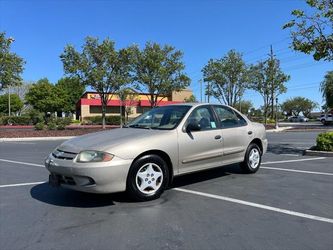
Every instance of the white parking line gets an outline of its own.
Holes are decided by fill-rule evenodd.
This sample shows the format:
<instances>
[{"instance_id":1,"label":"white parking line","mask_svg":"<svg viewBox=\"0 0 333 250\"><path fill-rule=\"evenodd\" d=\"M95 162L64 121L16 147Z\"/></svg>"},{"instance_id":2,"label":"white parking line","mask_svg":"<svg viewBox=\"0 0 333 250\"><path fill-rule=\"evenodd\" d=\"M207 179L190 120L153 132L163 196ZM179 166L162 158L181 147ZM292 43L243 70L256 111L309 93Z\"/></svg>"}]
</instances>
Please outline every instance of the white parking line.
<instances>
[{"instance_id":1,"label":"white parking line","mask_svg":"<svg viewBox=\"0 0 333 250\"><path fill-rule=\"evenodd\" d=\"M278 208L270 206L260 204L246 201L232 198L224 196L210 194L186 189L178 188L174 188L173 190L179 191L181 192L188 193L201 196L215 199L220 200L231 202L248 206L259 208L276 212L295 216L323 222L333 223L333 219L317 216L298 212L290 210Z\"/></svg>"},{"instance_id":2,"label":"white parking line","mask_svg":"<svg viewBox=\"0 0 333 250\"><path fill-rule=\"evenodd\" d=\"M0 157L0 161L5 162L20 164L25 165L33 166L42 167L46 167L43 165L39 164L31 163L16 161L9 160L5 159L1 159Z\"/></svg>"},{"instance_id":3,"label":"white parking line","mask_svg":"<svg viewBox=\"0 0 333 250\"><path fill-rule=\"evenodd\" d=\"M13 187L22 186L35 185L39 184L46 183L45 181L41 182L38 182L26 183L10 184L4 185L0 185L0 188Z\"/></svg>"},{"instance_id":4,"label":"white parking line","mask_svg":"<svg viewBox=\"0 0 333 250\"><path fill-rule=\"evenodd\" d=\"M308 171L292 169L279 168L271 167L260 167L263 169L277 170L282 171L296 172L301 173L311 174L324 175L333 176L333 173L321 172Z\"/></svg>"},{"instance_id":5,"label":"white parking line","mask_svg":"<svg viewBox=\"0 0 333 250\"><path fill-rule=\"evenodd\" d=\"M290 160L274 161L266 162L262 162L261 165L272 164L279 164L284 163L295 162L310 161L319 160L326 159L326 157L319 157L315 158L311 158L301 159Z\"/></svg>"}]
</instances>

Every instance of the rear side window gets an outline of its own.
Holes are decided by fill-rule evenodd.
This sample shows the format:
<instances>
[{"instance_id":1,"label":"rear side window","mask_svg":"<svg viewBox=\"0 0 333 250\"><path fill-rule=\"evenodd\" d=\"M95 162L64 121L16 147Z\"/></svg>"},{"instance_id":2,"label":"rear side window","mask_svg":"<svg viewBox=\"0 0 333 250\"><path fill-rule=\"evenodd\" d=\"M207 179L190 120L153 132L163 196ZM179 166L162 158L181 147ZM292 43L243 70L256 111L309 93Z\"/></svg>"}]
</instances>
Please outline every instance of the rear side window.
<instances>
[{"instance_id":1,"label":"rear side window","mask_svg":"<svg viewBox=\"0 0 333 250\"><path fill-rule=\"evenodd\" d=\"M214 109L216 113L222 128L230 128L234 127L245 126L247 123L245 119L239 114L235 112L231 109L227 107L221 106L214 106Z\"/></svg>"}]
</instances>

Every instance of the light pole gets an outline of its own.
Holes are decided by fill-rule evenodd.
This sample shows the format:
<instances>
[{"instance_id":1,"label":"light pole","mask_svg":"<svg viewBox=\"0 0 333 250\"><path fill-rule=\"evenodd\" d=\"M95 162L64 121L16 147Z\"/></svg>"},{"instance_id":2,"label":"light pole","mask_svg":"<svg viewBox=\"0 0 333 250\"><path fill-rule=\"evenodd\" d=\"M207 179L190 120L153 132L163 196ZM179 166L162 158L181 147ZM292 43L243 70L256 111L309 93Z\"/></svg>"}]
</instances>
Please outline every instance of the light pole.
<instances>
[{"instance_id":1,"label":"light pole","mask_svg":"<svg viewBox=\"0 0 333 250\"><path fill-rule=\"evenodd\" d=\"M8 84L8 115L11 116L11 105L10 90L10 84ZM12 37L9 37L8 41L9 43L10 44L14 42L16 40Z\"/></svg>"},{"instance_id":2,"label":"light pole","mask_svg":"<svg viewBox=\"0 0 333 250\"><path fill-rule=\"evenodd\" d=\"M278 123L278 98L276 98L276 102L275 117L275 128L278 129L279 128Z\"/></svg>"}]
</instances>

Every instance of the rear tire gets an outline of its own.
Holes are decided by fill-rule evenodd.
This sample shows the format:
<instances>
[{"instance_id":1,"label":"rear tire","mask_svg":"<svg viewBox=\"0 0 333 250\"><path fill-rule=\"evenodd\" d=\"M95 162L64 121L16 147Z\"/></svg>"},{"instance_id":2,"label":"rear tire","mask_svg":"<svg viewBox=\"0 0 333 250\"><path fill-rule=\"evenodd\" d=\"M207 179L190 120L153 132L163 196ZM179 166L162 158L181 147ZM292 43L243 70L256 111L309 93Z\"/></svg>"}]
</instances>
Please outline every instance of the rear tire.
<instances>
[{"instance_id":1,"label":"rear tire","mask_svg":"<svg viewBox=\"0 0 333 250\"><path fill-rule=\"evenodd\" d=\"M244 160L240 165L243 170L247 173L252 174L250 173L255 173L259 170L261 162L262 153L258 145L254 143L251 143L248 147L246 152Z\"/></svg>"},{"instance_id":2,"label":"rear tire","mask_svg":"<svg viewBox=\"0 0 333 250\"><path fill-rule=\"evenodd\" d=\"M129 173L127 179L127 191L134 200L141 201L146 201L153 200L159 198L166 188L168 184L169 180L169 173L168 168L166 163L160 156L156 155L145 155L135 161L130 168Z\"/></svg>"}]
</instances>

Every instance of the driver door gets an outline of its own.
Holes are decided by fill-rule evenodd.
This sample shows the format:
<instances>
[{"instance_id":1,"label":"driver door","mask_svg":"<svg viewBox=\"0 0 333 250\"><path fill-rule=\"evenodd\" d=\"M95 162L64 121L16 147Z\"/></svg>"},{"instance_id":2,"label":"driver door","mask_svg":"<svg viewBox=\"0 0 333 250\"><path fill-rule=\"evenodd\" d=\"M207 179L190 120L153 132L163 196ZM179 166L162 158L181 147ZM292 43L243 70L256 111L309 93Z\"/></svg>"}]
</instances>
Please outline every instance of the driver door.
<instances>
[{"instance_id":1,"label":"driver door","mask_svg":"<svg viewBox=\"0 0 333 250\"><path fill-rule=\"evenodd\" d=\"M222 161L223 147L221 129L218 128L217 122L210 106L200 106L193 110L188 118L182 131L179 131L178 137L179 155L179 173L184 173L189 172L221 166ZM198 125L198 131L190 131L185 128L192 122Z\"/></svg>"}]
</instances>

